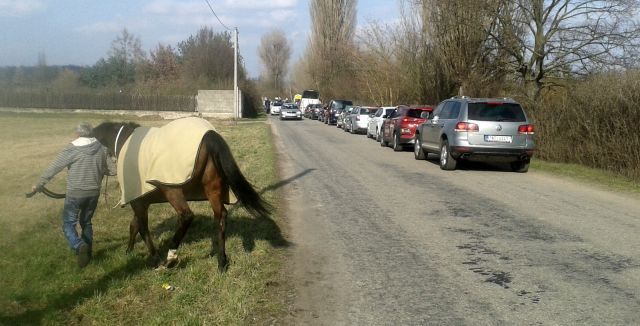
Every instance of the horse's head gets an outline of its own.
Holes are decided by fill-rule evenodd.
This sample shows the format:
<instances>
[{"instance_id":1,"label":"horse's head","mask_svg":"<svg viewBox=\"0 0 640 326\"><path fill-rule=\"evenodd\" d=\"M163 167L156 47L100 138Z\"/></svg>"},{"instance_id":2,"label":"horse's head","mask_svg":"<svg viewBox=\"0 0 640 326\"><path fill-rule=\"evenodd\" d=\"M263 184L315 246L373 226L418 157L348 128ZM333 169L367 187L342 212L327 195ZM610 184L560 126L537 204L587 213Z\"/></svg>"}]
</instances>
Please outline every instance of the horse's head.
<instances>
[{"instance_id":1,"label":"horse's head","mask_svg":"<svg viewBox=\"0 0 640 326\"><path fill-rule=\"evenodd\" d=\"M93 127L92 136L96 138L100 143L108 149L109 155L116 156L116 144L118 152L125 141L139 125L139 124L131 122L104 122L94 128Z\"/></svg>"}]
</instances>

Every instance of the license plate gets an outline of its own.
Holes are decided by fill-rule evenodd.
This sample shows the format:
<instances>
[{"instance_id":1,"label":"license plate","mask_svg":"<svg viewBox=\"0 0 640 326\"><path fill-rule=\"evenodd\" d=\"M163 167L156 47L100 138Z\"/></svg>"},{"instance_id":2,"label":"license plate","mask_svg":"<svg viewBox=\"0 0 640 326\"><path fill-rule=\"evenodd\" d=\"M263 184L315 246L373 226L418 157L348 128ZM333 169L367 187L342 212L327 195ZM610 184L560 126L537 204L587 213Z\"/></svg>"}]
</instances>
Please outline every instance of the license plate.
<instances>
[{"instance_id":1,"label":"license plate","mask_svg":"<svg viewBox=\"0 0 640 326\"><path fill-rule=\"evenodd\" d=\"M507 136L489 135L485 135L485 141L488 142L492 142L511 143L512 141L512 136Z\"/></svg>"}]
</instances>

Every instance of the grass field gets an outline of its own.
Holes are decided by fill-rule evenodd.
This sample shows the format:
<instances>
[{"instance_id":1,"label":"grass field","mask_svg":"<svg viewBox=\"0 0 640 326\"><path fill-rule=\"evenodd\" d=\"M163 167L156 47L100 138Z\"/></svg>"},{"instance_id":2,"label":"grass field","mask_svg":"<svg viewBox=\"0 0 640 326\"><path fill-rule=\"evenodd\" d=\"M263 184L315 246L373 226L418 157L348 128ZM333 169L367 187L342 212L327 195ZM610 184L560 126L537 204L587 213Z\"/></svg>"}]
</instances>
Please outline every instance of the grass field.
<instances>
[{"instance_id":1,"label":"grass field","mask_svg":"<svg viewBox=\"0 0 640 326\"><path fill-rule=\"evenodd\" d=\"M111 208L117 201L119 192L115 178L109 178L107 199L101 198L93 223L94 227L94 260L84 269L78 269L74 255L67 246L61 227L62 200L54 200L39 194L29 200L24 196L58 152L73 138L73 128L78 122L87 121L96 124L109 119L135 121L143 125L158 126L168 122L160 119L130 117L72 114L34 114L0 113L0 169L2 176L0 187L0 215L2 266L0 277L0 324L12 325L33 324L89 324L112 325L153 324L278 324L286 311L283 293L288 291L282 272L287 244L282 219L276 211L270 219L255 219L240 208L230 208L227 236L227 253L232 263L226 274L218 274L216 257L209 257L211 245L210 235L214 232L210 207L204 202L192 203L192 209L197 216L179 250L180 263L176 268L156 271L147 264L147 249L139 239L132 254L124 254L132 212L130 208ZM269 126L263 122L213 122L217 129L227 140L243 172L268 201L278 204L278 184L276 162ZM176 220L174 211L166 204L152 206L150 213L150 228L156 245L173 236ZM64 192L65 174L61 172L48 187L55 191ZM168 292L162 286L166 282L176 289Z\"/></svg>"}]
</instances>

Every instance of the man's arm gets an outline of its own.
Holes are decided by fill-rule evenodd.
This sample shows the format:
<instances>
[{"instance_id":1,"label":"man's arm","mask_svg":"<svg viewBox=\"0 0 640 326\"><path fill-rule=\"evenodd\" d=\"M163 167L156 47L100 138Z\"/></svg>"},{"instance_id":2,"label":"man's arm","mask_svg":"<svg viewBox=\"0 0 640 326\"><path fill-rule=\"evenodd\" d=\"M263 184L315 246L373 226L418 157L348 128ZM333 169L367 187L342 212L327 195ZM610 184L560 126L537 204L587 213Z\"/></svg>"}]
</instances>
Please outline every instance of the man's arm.
<instances>
[{"instance_id":1,"label":"man's arm","mask_svg":"<svg viewBox=\"0 0 640 326\"><path fill-rule=\"evenodd\" d=\"M70 147L66 147L63 151L59 153L55 159L41 176L38 182L32 189L35 190L39 190L57 174L72 163L72 158L69 152Z\"/></svg>"}]
</instances>

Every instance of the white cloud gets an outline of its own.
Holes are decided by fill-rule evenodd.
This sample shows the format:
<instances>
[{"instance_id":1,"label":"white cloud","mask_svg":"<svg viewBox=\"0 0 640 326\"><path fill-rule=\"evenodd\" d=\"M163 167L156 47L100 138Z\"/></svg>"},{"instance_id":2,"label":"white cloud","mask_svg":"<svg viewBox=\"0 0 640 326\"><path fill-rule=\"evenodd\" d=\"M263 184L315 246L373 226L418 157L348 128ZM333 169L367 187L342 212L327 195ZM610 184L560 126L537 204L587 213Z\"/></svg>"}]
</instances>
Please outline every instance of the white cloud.
<instances>
[{"instance_id":1,"label":"white cloud","mask_svg":"<svg viewBox=\"0 0 640 326\"><path fill-rule=\"evenodd\" d=\"M232 0L224 0L225 7L230 8L238 9L267 10L271 9L284 8L294 8L297 4L298 0L246 0L242 1Z\"/></svg>"},{"instance_id":2,"label":"white cloud","mask_svg":"<svg viewBox=\"0 0 640 326\"><path fill-rule=\"evenodd\" d=\"M126 28L131 32L141 30L149 27L147 22L143 21L132 22L126 23L122 21L118 20L119 21L103 22L98 22L88 25L80 26L74 30L80 33L86 35L90 35L98 33L117 34Z\"/></svg>"},{"instance_id":3,"label":"white cloud","mask_svg":"<svg viewBox=\"0 0 640 326\"><path fill-rule=\"evenodd\" d=\"M21 17L26 16L32 13L45 9L46 5L42 1L34 0L0 0L0 16Z\"/></svg>"},{"instance_id":4,"label":"white cloud","mask_svg":"<svg viewBox=\"0 0 640 326\"><path fill-rule=\"evenodd\" d=\"M124 28L122 24L114 22L98 22L93 24L83 26L76 28L76 32L77 31L83 34L87 34L88 35L98 33L111 33L115 32L120 31Z\"/></svg>"},{"instance_id":5,"label":"white cloud","mask_svg":"<svg viewBox=\"0 0 640 326\"><path fill-rule=\"evenodd\" d=\"M200 1L197 2L193 1L181 1L159 0L160 1L155 1L150 4L144 6L143 11L144 13L160 15L188 15L201 14L209 10L204 2Z\"/></svg>"}]
</instances>

